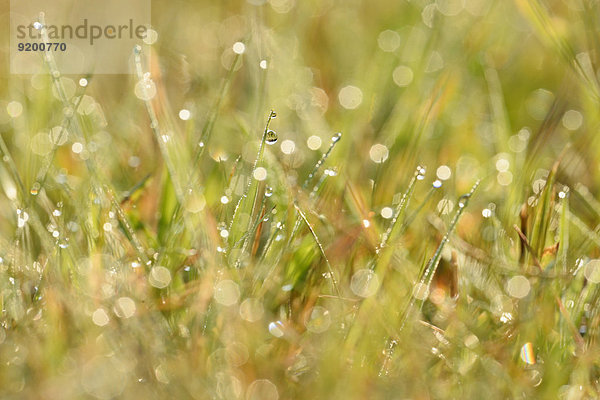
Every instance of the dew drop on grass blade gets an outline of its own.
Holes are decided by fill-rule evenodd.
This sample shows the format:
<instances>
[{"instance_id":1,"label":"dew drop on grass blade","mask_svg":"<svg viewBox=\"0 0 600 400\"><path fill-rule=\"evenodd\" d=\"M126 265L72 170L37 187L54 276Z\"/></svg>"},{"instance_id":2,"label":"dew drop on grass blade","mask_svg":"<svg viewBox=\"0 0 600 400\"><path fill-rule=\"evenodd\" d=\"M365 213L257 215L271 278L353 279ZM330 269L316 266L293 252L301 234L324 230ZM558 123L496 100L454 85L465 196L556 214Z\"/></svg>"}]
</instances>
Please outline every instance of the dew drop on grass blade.
<instances>
[{"instance_id":1,"label":"dew drop on grass blade","mask_svg":"<svg viewBox=\"0 0 600 400\"><path fill-rule=\"evenodd\" d=\"M456 227L459 220L466 208L468 202L479 185L481 181L477 181L468 193L460 196L458 203L458 209L455 213L448 229L437 248L432 258L425 265L421 273L417 285L428 293L431 282L434 276L440 261L443 249ZM390 360L393 355L394 349L397 343L396 339L392 338L387 340L384 360L379 375L386 375ZM401 314L401 323L398 332L403 330L416 299L412 292L408 301ZM426 295L421 301L421 307L425 301Z\"/></svg>"},{"instance_id":2,"label":"dew drop on grass blade","mask_svg":"<svg viewBox=\"0 0 600 400\"><path fill-rule=\"evenodd\" d=\"M341 131L332 136L330 145L328 149L322 156L318 161L309 175L301 187L305 189L312 180L318 171L322 166L329 156L334 148L340 140L342 136Z\"/></svg>"},{"instance_id":3,"label":"dew drop on grass blade","mask_svg":"<svg viewBox=\"0 0 600 400\"><path fill-rule=\"evenodd\" d=\"M242 205L246 208L251 204L250 215L256 207L256 203L258 195L259 187L260 187L259 182L254 179L254 176L257 170L259 164L263 158L265 144L270 136L272 138L277 135L270 128L271 121L276 117L275 111L271 110L268 116L261 139L258 152L254 162L241 197L239 198L235 208L233 214L229 229L229 232L236 232L234 230L239 211ZM255 182L256 188L251 203L245 203L248 201L248 195L252 187L253 182ZM250 218L248 227L241 227L245 231L251 228L252 218ZM233 234L230 241L230 245L235 244L236 237Z\"/></svg>"}]
</instances>

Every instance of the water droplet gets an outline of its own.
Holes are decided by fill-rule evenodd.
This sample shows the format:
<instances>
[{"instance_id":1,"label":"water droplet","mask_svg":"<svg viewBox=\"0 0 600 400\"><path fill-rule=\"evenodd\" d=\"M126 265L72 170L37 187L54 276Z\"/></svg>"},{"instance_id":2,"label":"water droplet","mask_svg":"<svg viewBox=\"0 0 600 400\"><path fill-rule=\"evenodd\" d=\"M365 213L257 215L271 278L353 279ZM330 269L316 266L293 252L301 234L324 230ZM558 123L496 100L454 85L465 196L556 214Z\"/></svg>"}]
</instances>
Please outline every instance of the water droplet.
<instances>
[{"instance_id":1,"label":"water droplet","mask_svg":"<svg viewBox=\"0 0 600 400\"><path fill-rule=\"evenodd\" d=\"M375 294L379 287L379 279L375 272L369 269L361 269L356 272L352 277L350 286L353 293L358 296L366 298L371 296Z\"/></svg>"},{"instance_id":2,"label":"water droplet","mask_svg":"<svg viewBox=\"0 0 600 400\"><path fill-rule=\"evenodd\" d=\"M363 100L363 93L361 89L353 85L349 85L342 88L341 89L338 94L338 99L341 106L346 109L355 109L359 107Z\"/></svg>"},{"instance_id":3,"label":"water droplet","mask_svg":"<svg viewBox=\"0 0 600 400\"><path fill-rule=\"evenodd\" d=\"M528 364L532 365L536 363L533 346L531 342L526 342L522 347L520 352L520 356L523 361Z\"/></svg>"},{"instance_id":4,"label":"water droplet","mask_svg":"<svg viewBox=\"0 0 600 400\"><path fill-rule=\"evenodd\" d=\"M270 322L268 326L268 329L270 333L274 336L279 338L283 336L284 334L282 321L276 321L274 322Z\"/></svg>"},{"instance_id":5,"label":"water droplet","mask_svg":"<svg viewBox=\"0 0 600 400\"><path fill-rule=\"evenodd\" d=\"M440 214L444 215L448 214L452 211L454 207L454 203L450 200L445 198L438 202L437 209Z\"/></svg>"},{"instance_id":6,"label":"water droplet","mask_svg":"<svg viewBox=\"0 0 600 400\"><path fill-rule=\"evenodd\" d=\"M98 326L104 326L108 324L110 320L108 315L106 311L102 308L97 308L92 315L92 319L94 323Z\"/></svg>"},{"instance_id":7,"label":"water droplet","mask_svg":"<svg viewBox=\"0 0 600 400\"><path fill-rule=\"evenodd\" d=\"M232 48L234 53L240 55L244 53L246 48L245 44L241 42L235 42Z\"/></svg>"},{"instance_id":8,"label":"water droplet","mask_svg":"<svg viewBox=\"0 0 600 400\"><path fill-rule=\"evenodd\" d=\"M529 280L524 276L520 275L516 275L510 279L507 284L507 292L513 297L520 299L525 297L530 293L531 287Z\"/></svg>"},{"instance_id":9,"label":"water droplet","mask_svg":"<svg viewBox=\"0 0 600 400\"><path fill-rule=\"evenodd\" d=\"M321 333L326 331L329 327L331 323L331 317L329 311L325 308L320 306L316 306L311 310L310 314L306 320L305 323L306 328L311 332L316 333Z\"/></svg>"},{"instance_id":10,"label":"water droplet","mask_svg":"<svg viewBox=\"0 0 600 400\"><path fill-rule=\"evenodd\" d=\"M142 80L141 80L135 85L134 92L137 97L142 100L148 101L155 97L157 90L156 86L152 80L146 74Z\"/></svg>"},{"instance_id":11,"label":"water droplet","mask_svg":"<svg viewBox=\"0 0 600 400\"><path fill-rule=\"evenodd\" d=\"M20 228L24 227L26 222L28 221L29 217L28 213L24 211L18 210L17 211L18 216L17 219L17 226Z\"/></svg>"},{"instance_id":12,"label":"water droplet","mask_svg":"<svg viewBox=\"0 0 600 400\"><path fill-rule=\"evenodd\" d=\"M36 21L37 22L34 22L33 26L36 30L40 30L43 26L40 22Z\"/></svg>"},{"instance_id":13,"label":"water droplet","mask_svg":"<svg viewBox=\"0 0 600 400\"><path fill-rule=\"evenodd\" d=\"M336 133L336 134L332 136L331 141L335 143L336 142L337 142L341 139L342 135L342 134L343 133L340 132Z\"/></svg>"},{"instance_id":14,"label":"water droplet","mask_svg":"<svg viewBox=\"0 0 600 400\"><path fill-rule=\"evenodd\" d=\"M370 157L373 162L378 163L382 163L386 161L389 155L389 151L387 147L385 145L381 144L374 144L371 148L369 152Z\"/></svg>"},{"instance_id":15,"label":"water droplet","mask_svg":"<svg viewBox=\"0 0 600 400\"><path fill-rule=\"evenodd\" d=\"M11 101L7 106L6 108L8 115L12 117L12 118L16 118L20 116L21 115L23 111L23 107L21 103L17 101Z\"/></svg>"},{"instance_id":16,"label":"water droplet","mask_svg":"<svg viewBox=\"0 0 600 400\"><path fill-rule=\"evenodd\" d=\"M80 154L83 150L83 144L79 142L74 142L71 148L71 150L76 154Z\"/></svg>"},{"instance_id":17,"label":"water droplet","mask_svg":"<svg viewBox=\"0 0 600 400\"><path fill-rule=\"evenodd\" d=\"M267 197L271 197L273 194L273 189L271 187L267 186L265 189L265 196Z\"/></svg>"},{"instance_id":18,"label":"water droplet","mask_svg":"<svg viewBox=\"0 0 600 400\"><path fill-rule=\"evenodd\" d=\"M181 109L179 112L179 118L184 121L185 121L189 120L191 116L191 112L187 109Z\"/></svg>"},{"instance_id":19,"label":"water droplet","mask_svg":"<svg viewBox=\"0 0 600 400\"><path fill-rule=\"evenodd\" d=\"M335 167L327 169L324 172L324 174L328 176L333 177L337 176L337 171Z\"/></svg>"},{"instance_id":20,"label":"water droplet","mask_svg":"<svg viewBox=\"0 0 600 400\"><path fill-rule=\"evenodd\" d=\"M34 196L37 196L40 190L41 186L39 182L35 182L32 186L31 191L30 189L30 194Z\"/></svg>"},{"instance_id":21,"label":"water droplet","mask_svg":"<svg viewBox=\"0 0 600 400\"><path fill-rule=\"evenodd\" d=\"M440 180L435 180L432 185L435 188L440 188L442 185L442 181Z\"/></svg>"},{"instance_id":22,"label":"water droplet","mask_svg":"<svg viewBox=\"0 0 600 400\"><path fill-rule=\"evenodd\" d=\"M401 40L400 35L396 32L392 30L385 30L380 33L378 37L378 44L381 49L386 52L394 52L400 45Z\"/></svg>"},{"instance_id":23,"label":"water droplet","mask_svg":"<svg viewBox=\"0 0 600 400\"><path fill-rule=\"evenodd\" d=\"M419 300L426 300L429 295L429 288L427 284L419 282L414 286L412 296Z\"/></svg>"},{"instance_id":24,"label":"water droplet","mask_svg":"<svg viewBox=\"0 0 600 400\"><path fill-rule=\"evenodd\" d=\"M259 320L263 317L264 311L263 305L261 300L257 298L247 298L240 304L239 313L241 318L249 322L255 322Z\"/></svg>"},{"instance_id":25,"label":"water droplet","mask_svg":"<svg viewBox=\"0 0 600 400\"><path fill-rule=\"evenodd\" d=\"M394 69L392 75L392 79L397 86L401 87L405 87L409 85L414 79L414 74L413 70L409 67L404 65L401 65Z\"/></svg>"},{"instance_id":26,"label":"water droplet","mask_svg":"<svg viewBox=\"0 0 600 400\"><path fill-rule=\"evenodd\" d=\"M141 160L139 157L135 156L131 156L128 160L128 165L133 168L136 168L140 166L141 164Z\"/></svg>"},{"instance_id":27,"label":"water droplet","mask_svg":"<svg viewBox=\"0 0 600 400\"><path fill-rule=\"evenodd\" d=\"M470 334L464 338L463 342L466 347L470 349L474 349L479 343L480 342L477 336L473 334Z\"/></svg>"},{"instance_id":28,"label":"water droplet","mask_svg":"<svg viewBox=\"0 0 600 400\"><path fill-rule=\"evenodd\" d=\"M61 126L54 126L50 131L49 136L50 140L54 145L59 146L63 145L67 141L69 136L69 132L64 128Z\"/></svg>"},{"instance_id":29,"label":"water droplet","mask_svg":"<svg viewBox=\"0 0 600 400\"><path fill-rule=\"evenodd\" d=\"M143 40L146 44L150 45L155 44L158 38L158 34L155 30L151 29L147 29Z\"/></svg>"},{"instance_id":30,"label":"water droplet","mask_svg":"<svg viewBox=\"0 0 600 400\"><path fill-rule=\"evenodd\" d=\"M272 119L278 118L277 117L277 113L275 111L271 111L270 116Z\"/></svg>"},{"instance_id":31,"label":"water droplet","mask_svg":"<svg viewBox=\"0 0 600 400\"><path fill-rule=\"evenodd\" d=\"M392 218L393 214L393 209L390 207L383 207L380 213L383 218L388 219Z\"/></svg>"},{"instance_id":32,"label":"water droplet","mask_svg":"<svg viewBox=\"0 0 600 400\"><path fill-rule=\"evenodd\" d=\"M452 173L450 168L445 165L441 165L436 171L436 175L441 181L447 180L450 178Z\"/></svg>"},{"instance_id":33,"label":"water droplet","mask_svg":"<svg viewBox=\"0 0 600 400\"><path fill-rule=\"evenodd\" d=\"M294 141L287 139L289 140L284 140L281 144L281 150L283 153L288 155L293 153L295 150L296 146Z\"/></svg>"},{"instance_id":34,"label":"water droplet","mask_svg":"<svg viewBox=\"0 0 600 400\"><path fill-rule=\"evenodd\" d=\"M492 210L486 208L482 210L482 216L485 218L490 218L492 215Z\"/></svg>"},{"instance_id":35,"label":"water droplet","mask_svg":"<svg viewBox=\"0 0 600 400\"><path fill-rule=\"evenodd\" d=\"M215 287L213 296L218 303L227 306L235 305L238 301L240 296L240 292L239 288L237 284L231 280L221 280Z\"/></svg>"},{"instance_id":36,"label":"water droplet","mask_svg":"<svg viewBox=\"0 0 600 400\"><path fill-rule=\"evenodd\" d=\"M600 259L592 259L585 265L584 274L587 280L593 283L600 283Z\"/></svg>"},{"instance_id":37,"label":"water droplet","mask_svg":"<svg viewBox=\"0 0 600 400\"><path fill-rule=\"evenodd\" d=\"M322 143L322 141L320 137L315 135L311 135L307 140L307 145L310 150L317 150L321 147Z\"/></svg>"},{"instance_id":38,"label":"water droplet","mask_svg":"<svg viewBox=\"0 0 600 400\"><path fill-rule=\"evenodd\" d=\"M154 287L161 289L166 287L170 284L171 280L171 275L170 271L166 268L162 266L156 266L151 269L149 276L149 283Z\"/></svg>"},{"instance_id":39,"label":"water droplet","mask_svg":"<svg viewBox=\"0 0 600 400\"><path fill-rule=\"evenodd\" d=\"M461 209L462 208L466 207L471 196L470 194L465 194L461 196L460 196L458 201L458 205Z\"/></svg>"},{"instance_id":40,"label":"water droplet","mask_svg":"<svg viewBox=\"0 0 600 400\"><path fill-rule=\"evenodd\" d=\"M136 309L136 305L133 299L126 297L122 297L117 299L116 303L113 309L114 313L120 318L128 318L132 317L135 313Z\"/></svg>"},{"instance_id":41,"label":"water droplet","mask_svg":"<svg viewBox=\"0 0 600 400\"><path fill-rule=\"evenodd\" d=\"M278 139L278 136L276 132L272 130L268 130L266 134L265 141L267 144L272 145L276 143Z\"/></svg>"},{"instance_id":42,"label":"water droplet","mask_svg":"<svg viewBox=\"0 0 600 400\"><path fill-rule=\"evenodd\" d=\"M277 388L271 381L264 379L256 380L249 385L246 396L246 400L278 400L279 396Z\"/></svg>"},{"instance_id":43,"label":"water droplet","mask_svg":"<svg viewBox=\"0 0 600 400\"><path fill-rule=\"evenodd\" d=\"M505 158L500 157L497 161L496 160L495 166L498 172L505 172L509 170L510 166L510 161Z\"/></svg>"},{"instance_id":44,"label":"water droplet","mask_svg":"<svg viewBox=\"0 0 600 400\"><path fill-rule=\"evenodd\" d=\"M202 193L189 193L184 200L184 208L188 211L192 213L198 213L202 211L206 205L206 199Z\"/></svg>"},{"instance_id":45,"label":"water droplet","mask_svg":"<svg viewBox=\"0 0 600 400\"><path fill-rule=\"evenodd\" d=\"M264 70L267 69L268 65L267 61L265 60L261 60L259 64L260 68Z\"/></svg>"},{"instance_id":46,"label":"water droplet","mask_svg":"<svg viewBox=\"0 0 600 400\"><path fill-rule=\"evenodd\" d=\"M573 110L567 110L563 116L562 121L563 126L567 129L573 131L579 129L583 123L583 115L579 111Z\"/></svg>"},{"instance_id":47,"label":"water droplet","mask_svg":"<svg viewBox=\"0 0 600 400\"><path fill-rule=\"evenodd\" d=\"M497 179L498 183L503 186L507 186L511 184L513 179L513 174L509 171L498 172Z\"/></svg>"},{"instance_id":48,"label":"water droplet","mask_svg":"<svg viewBox=\"0 0 600 400\"><path fill-rule=\"evenodd\" d=\"M267 171L266 169L262 167L259 167L254 170L253 175L254 178L259 181L263 181L266 179L267 175Z\"/></svg>"},{"instance_id":49,"label":"water droplet","mask_svg":"<svg viewBox=\"0 0 600 400\"><path fill-rule=\"evenodd\" d=\"M506 323L510 322L513 318L511 313L507 312L503 312L501 315L500 320L501 322Z\"/></svg>"},{"instance_id":50,"label":"water droplet","mask_svg":"<svg viewBox=\"0 0 600 400\"><path fill-rule=\"evenodd\" d=\"M546 180L542 179L538 179L533 182L532 187L535 194L539 194L544 188L546 184Z\"/></svg>"},{"instance_id":51,"label":"water droplet","mask_svg":"<svg viewBox=\"0 0 600 400\"><path fill-rule=\"evenodd\" d=\"M537 387L541 384L543 379L542 374L540 371L536 370L532 370L530 371L529 372L529 378L532 385L532 386Z\"/></svg>"}]
</instances>

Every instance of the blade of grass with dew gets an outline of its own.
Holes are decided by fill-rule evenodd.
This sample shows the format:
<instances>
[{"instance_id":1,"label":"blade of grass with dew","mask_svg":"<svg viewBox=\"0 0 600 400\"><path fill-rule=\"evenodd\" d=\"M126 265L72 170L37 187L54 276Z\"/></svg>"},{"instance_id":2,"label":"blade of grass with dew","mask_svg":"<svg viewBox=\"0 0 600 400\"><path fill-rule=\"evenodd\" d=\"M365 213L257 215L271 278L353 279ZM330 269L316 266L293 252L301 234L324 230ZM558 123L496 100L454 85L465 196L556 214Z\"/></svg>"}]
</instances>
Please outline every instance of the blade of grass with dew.
<instances>
[{"instance_id":1,"label":"blade of grass with dew","mask_svg":"<svg viewBox=\"0 0 600 400\"><path fill-rule=\"evenodd\" d=\"M399 221L403 221L406 210L411 199L417 182L423 179L425 171L423 167L418 166L413 175L394 212L394 215L387 229L381 236L381 241L377 246L375 250L375 255L366 267L375 274L374 277L379 282L384 282L385 275L389 267L389 261L393 252L387 248L388 243L392 238L392 234L396 235L401 233L396 228ZM358 325L355 321L362 321L373 313L378 304L376 296L371 296L361 301L350 325L345 341L345 347L347 352L351 353L362 336L364 327Z\"/></svg>"},{"instance_id":2,"label":"blade of grass with dew","mask_svg":"<svg viewBox=\"0 0 600 400\"><path fill-rule=\"evenodd\" d=\"M302 219L309 229L313 238L317 245L322 256L326 263L328 271L331 280L332 290L338 297L341 297L341 293L339 289L335 272L332 267L330 262L326 255L323 247L312 226L300 208L295 204L295 208L298 213Z\"/></svg>"},{"instance_id":3,"label":"blade of grass with dew","mask_svg":"<svg viewBox=\"0 0 600 400\"><path fill-rule=\"evenodd\" d=\"M50 72L54 86L65 109L73 110L65 118L68 126L73 126L75 135L85 142L85 138L84 131L77 117L77 110L84 95L80 95L73 108L67 98L65 89L60 79L60 73L58 69L52 52L48 49L45 53L45 60ZM98 169L92 159L86 159L85 163L88 169L91 173L94 180L102 180L98 173ZM131 239L132 244L135 250L144 258L141 244L134 232L130 229L128 233ZM129 222L126 217L118 202L114 201L113 205L125 226L130 227ZM45 41L48 42L48 32L45 24L44 13L40 13L40 22L42 25L41 34ZM43 167L40 173L37 175L42 177L44 182L48 169ZM52 158L56 150L56 143L53 143ZM64 132L64 128L61 128L61 136ZM105 187L112 191L105 182Z\"/></svg>"},{"instance_id":4,"label":"blade of grass with dew","mask_svg":"<svg viewBox=\"0 0 600 400\"><path fill-rule=\"evenodd\" d=\"M197 166L201 156L209 143L215 123L218 117L222 102L225 98L241 59L242 55L237 53L232 64L227 73L220 90L214 105L210 112L202 129L198 143L199 145L195 152L192 165ZM195 169L190 179L191 183L195 181L196 170Z\"/></svg>"},{"instance_id":5,"label":"blade of grass with dew","mask_svg":"<svg viewBox=\"0 0 600 400\"><path fill-rule=\"evenodd\" d=\"M562 196L558 197L562 197L560 201L559 240L559 245L556 258L557 261L556 266L557 273L568 274L568 260L567 256L569 249L569 202L568 193L561 192Z\"/></svg>"},{"instance_id":6,"label":"blade of grass with dew","mask_svg":"<svg viewBox=\"0 0 600 400\"><path fill-rule=\"evenodd\" d=\"M276 114L272 109L268 116L260 142L258 152L247 180L243 192L234 209L233 215L229 227L230 234L229 239L229 246L237 242L242 233L245 232L251 223L252 219L252 213L255 208L258 195L259 185L259 181L254 178L255 172L263 158L263 155L268 135L277 135L269 129L272 119L276 118ZM248 222L248 226L244 227L238 226L237 222L240 212L246 212L250 217ZM253 188L254 195L250 198L248 196L252 189ZM276 140L276 136L272 139Z\"/></svg>"},{"instance_id":7,"label":"blade of grass with dew","mask_svg":"<svg viewBox=\"0 0 600 400\"><path fill-rule=\"evenodd\" d=\"M447 232L442 239L433 256L424 266L418 280L419 289L429 293L431 283L441 259L443 248L449 240L467 206L470 199L481 182L477 181L468 193L463 195L459 198L458 205L459 209L455 213ZM397 332L401 332L407 322L416 300L414 293L409 293L410 297L406 305L403 309L400 315L400 324ZM393 355L394 349L397 343L396 339L391 338L386 344L386 348L385 355L380 375L386 375L390 360ZM420 307L424 305L424 300L421 300Z\"/></svg>"},{"instance_id":8,"label":"blade of grass with dew","mask_svg":"<svg viewBox=\"0 0 600 400\"><path fill-rule=\"evenodd\" d=\"M330 145L328 149L317 162L308 176L304 182L302 186L303 189L306 189L319 170L323 165L328 158L335 147L342 137L342 133L338 132L332 136Z\"/></svg>"},{"instance_id":9,"label":"blade of grass with dew","mask_svg":"<svg viewBox=\"0 0 600 400\"><path fill-rule=\"evenodd\" d=\"M308 176L303 185L303 189L305 189L316 175L319 170L324 164L331 154L334 148L340 140L342 136L342 134L338 132L332 136L330 145L328 149L317 162ZM302 217L296 212L295 221L293 227L288 237L286 248L291 248L292 243L300 229L302 221ZM322 178L313 189L308 197L314 199L316 193L324 182L325 173ZM332 176L331 173L327 176ZM296 211L296 207L293 209Z\"/></svg>"},{"instance_id":10,"label":"blade of grass with dew","mask_svg":"<svg viewBox=\"0 0 600 400\"><path fill-rule=\"evenodd\" d=\"M534 255L539 259L545 246L548 228L550 222L551 212L553 211L554 197L554 185L559 164L557 161L553 166L547 179L540 199L541 203L541 207L537 207L537 211L534 218L531 237L529 241L534 251Z\"/></svg>"},{"instance_id":11,"label":"blade of grass with dew","mask_svg":"<svg viewBox=\"0 0 600 400\"><path fill-rule=\"evenodd\" d=\"M170 156L162 135L159 122L156 115L151 99L143 99L150 122L150 126L160 150L164 161L170 176L170 182L173 186L177 200L181 204L183 204L184 200L183 190L174 164ZM141 47L137 45L134 49L134 57L136 74L139 81L138 83L142 83L145 81L151 81L148 73L144 73L141 60Z\"/></svg>"},{"instance_id":12,"label":"blade of grass with dew","mask_svg":"<svg viewBox=\"0 0 600 400\"><path fill-rule=\"evenodd\" d=\"M60 132L56 138L52 137L52 147L50 153L47 157L37 175L36 182L41 187L43 187L45 183L51 166L56 157L57 152L64 138L65 142L68 134L68 130L71 126L73 116L65 116L60 126ZM73 115L78 113L84 95L83 91L78 97L73 107Z\"/></svg>"}]
</instances>

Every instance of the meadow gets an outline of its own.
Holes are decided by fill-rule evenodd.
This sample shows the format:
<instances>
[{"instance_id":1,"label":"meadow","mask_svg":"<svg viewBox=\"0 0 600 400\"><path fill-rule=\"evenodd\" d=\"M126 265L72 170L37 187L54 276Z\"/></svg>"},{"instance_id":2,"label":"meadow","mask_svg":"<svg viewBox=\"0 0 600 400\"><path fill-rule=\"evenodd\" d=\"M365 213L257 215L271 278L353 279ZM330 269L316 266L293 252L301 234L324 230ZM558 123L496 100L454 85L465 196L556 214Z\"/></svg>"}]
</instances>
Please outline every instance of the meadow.
<instances>
[{"instance_id":1,"label":"meadow","mask_svg":"<svg viewBox=\"0 0 600 400\"><path fill-rule=\"evenodd\" d=\"M131 49L131 75L64 75L49 61L40 75L10 75L7 62L0 65L0 396L5 399L497 399L600 399L600 203L599 126L600 1L594 0L345 0L156 1L152 3L152 30L147 47ZM9 59L8 28L0 31L0 60ZM9 19L8 1L0 2L0 21Z\"/></svg>"}]
</instances>

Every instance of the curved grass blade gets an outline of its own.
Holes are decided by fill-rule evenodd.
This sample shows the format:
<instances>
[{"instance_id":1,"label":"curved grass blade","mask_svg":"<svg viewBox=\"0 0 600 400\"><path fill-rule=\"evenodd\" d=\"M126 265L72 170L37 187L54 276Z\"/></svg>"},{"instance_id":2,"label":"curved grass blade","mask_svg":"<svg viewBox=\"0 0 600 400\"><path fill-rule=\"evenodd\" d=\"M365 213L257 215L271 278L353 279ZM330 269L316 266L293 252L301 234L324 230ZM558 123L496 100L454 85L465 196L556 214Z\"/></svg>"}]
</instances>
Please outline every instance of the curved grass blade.
<instances>
[{"instance_id":1,"label":"curved grass blade","mask_svg":"<svg viewBox=\"0 0 600 400\"><path fill-rule=\"evenodd\" d=\"M305 215L298 206L297 204L293 204L296 210L309 229L328 267L328 271L331 276L332 288L336 295L341 298L341 295L333 269L326 255L323 247L311 224L310 224Z\"/></svg>"},{"instance_id":2,"label":"curved grass blade","mask_svg":"<svg viewBox=\"0 0 600 400\"><path fill-rule=\"evenodd\" d=\"M477 181L468 193L460 196L458 203L459 208L456 212L451 222L447 232L442 239L431 259L424 267L419 279L419 284L423 290L429 291L431 283L441 259L442 252L444 247L450 239L451 235L455 229L460 218L465 210L469 200L481 182ZM386 375L389 363L398 341L394 338L390 338L387 342L384 360L379 375ZM398 331L399 333L405 325L411 310L415 303L416 299L411 292L410 298L401 315L401 322ZM425 301L421 300L421 307Z\"/></svg>"},{"instance_id":3,"label":"curved grass blade","mask_svg":"<svg viewBox=\"0 0 600 400\"><path fill-rule=\"evenodd\" d=\"M338 132L332 137L330 145L327 151L326 151L315 165L313 169L305 181L302 186L303 189L306 189L318 171L320 169L342 137L342 133Z\"/></svg>"}]
</instances>

